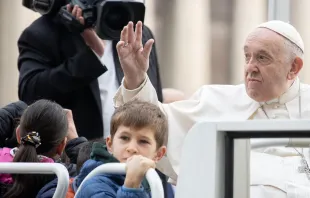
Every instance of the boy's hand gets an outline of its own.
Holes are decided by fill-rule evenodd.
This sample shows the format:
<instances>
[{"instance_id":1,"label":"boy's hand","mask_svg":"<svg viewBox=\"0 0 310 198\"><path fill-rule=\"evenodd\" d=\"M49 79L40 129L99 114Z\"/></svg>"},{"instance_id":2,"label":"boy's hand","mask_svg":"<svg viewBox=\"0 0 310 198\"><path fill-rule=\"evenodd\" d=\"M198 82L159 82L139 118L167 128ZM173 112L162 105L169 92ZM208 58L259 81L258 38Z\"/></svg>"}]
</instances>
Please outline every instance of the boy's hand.
<instances>
[{"instance_id":1,"label":"boy's hand","mask_svg":"<svg viewBox=\"0 0 310 198\"><path fill-rule=\"evenodd\" d=\"M135 155L127 159L126 174L126 178L124 184L125 187L130 188L140 188L141 183L148 169L153 168L155 168L156 165L154 161L140 155Z\"/></svg>"}]
</instances>

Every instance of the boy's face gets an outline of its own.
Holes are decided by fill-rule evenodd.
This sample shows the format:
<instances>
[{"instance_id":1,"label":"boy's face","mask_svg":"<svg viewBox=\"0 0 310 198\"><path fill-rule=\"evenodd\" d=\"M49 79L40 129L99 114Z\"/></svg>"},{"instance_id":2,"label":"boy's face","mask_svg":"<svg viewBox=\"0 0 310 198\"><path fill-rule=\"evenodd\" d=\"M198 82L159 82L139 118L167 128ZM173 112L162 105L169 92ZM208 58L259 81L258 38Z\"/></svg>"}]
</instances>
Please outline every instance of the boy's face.
<instances>
[{"instance_id":1,"label":"boy's face","mask_svg":"<svg viewBox=\"0 0 310 198\"><path fill-rule=\"evenodd\" d=\"M139 130L123 126L119 126L114 136L113 141L110 136L106 139L106 143L110 152L114 155L113 156L121 162L126 162L128 158L134 155L141 155L150 159L154 160L155 162L160 160L166 152L166 148L167 147L163 146L157 149L156 139L155 141L154 131L148 128L143 128Z\"/></svg>"}]
</instances>

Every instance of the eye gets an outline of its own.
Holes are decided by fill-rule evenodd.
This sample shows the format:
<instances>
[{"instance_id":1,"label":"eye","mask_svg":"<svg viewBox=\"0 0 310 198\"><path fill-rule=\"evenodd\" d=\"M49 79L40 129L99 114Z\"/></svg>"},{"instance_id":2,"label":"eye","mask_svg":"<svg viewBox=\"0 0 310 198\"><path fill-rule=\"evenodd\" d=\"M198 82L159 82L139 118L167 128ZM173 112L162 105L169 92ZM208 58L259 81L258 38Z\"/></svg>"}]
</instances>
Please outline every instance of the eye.
<instances>
[{"instance_id":1,"label":"eye","mask_svg":"<svg viewBox=\"0 0 310 198\"><path fill-rule=\"evenodd\" d=\"M145 140L140 140L140 143L145 144L149 144L149 141Z\"/></svg>"},{"instance_id":2,"label":"eye","mask_svg":"<svg viewBox=\"0 0 310 198\"><path fill-rule=\"evenodd\" d=\"M119 138L125 141L128 141L129 139L130 138L126 136L122 136Z\"/></svg>"},{"instance_id":3,"label":"eye","mask_svg":"<svg viewBox=\"0 0 310 198\"><path fill-rule=\"evenodd\" d=\"M249 62L251 58L250 54L246 53L244 58L245 58L246 63L248 63Z\"/></svg>"},{"instance_id":4,"label":"eye","mask_svg":"<svg viewBox=\"0 0 310 198\"><path fill-rule=\"evenodd\" d=\"M264 55L258 55L257 58L258 61L261 62L265 63L269 62L270 59L266 56Z\"/></svg>"},{"instance_id":5,"label":"eye","mask_svg":"<svg viewBox=\"0 0 310 198\"><path fill-rule=\"evenodd\" d=\"M267 58L265 57L266 56L260 55L258 57L259 60L265 60Z\"/></svg>"}]
</instances>

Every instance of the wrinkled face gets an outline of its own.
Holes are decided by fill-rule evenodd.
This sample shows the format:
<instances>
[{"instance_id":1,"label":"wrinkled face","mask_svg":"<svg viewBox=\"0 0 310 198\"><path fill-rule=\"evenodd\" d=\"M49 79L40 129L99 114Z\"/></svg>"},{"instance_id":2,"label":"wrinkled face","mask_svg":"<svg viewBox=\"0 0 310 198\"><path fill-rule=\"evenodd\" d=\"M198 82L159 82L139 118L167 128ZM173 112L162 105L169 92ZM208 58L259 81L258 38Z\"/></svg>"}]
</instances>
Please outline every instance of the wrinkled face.
<instances>
[{"instance_id":1,"label":"wrinkled face","mask_svg":"<svg viewBox=\"0 0 310 198\"><path fill-rule=\"evenodd\" d=\"M244 68L245 70L244 75L247 94L253 99L259 102L262 102L270 100L280 96L282 94L288 89L289 85L288 73L291 71L292 61L289 57L289 51L284 43L285 39L283 37L272 31L264 28L256 28L247 38L244 47L245 66Z\"/></svg>"},{"instance_id":2,"label":"wrinkled face","mask_svg":"<svg viewBox=\"0 0 310 198\"><path fill-rule=\"evenodd\" d=\"M128 158L134 155L141 155L150 159L157 161L163 156L165 152L165 148L161 147L162 148L157 149L154 133L154 131L148 128L143 128L139 130L123 126L120 126L117 130L113 138L107 137L107 145L109 150L113 155L117 159L121 162L126 162Z\"/></svg>"}]
</instances>

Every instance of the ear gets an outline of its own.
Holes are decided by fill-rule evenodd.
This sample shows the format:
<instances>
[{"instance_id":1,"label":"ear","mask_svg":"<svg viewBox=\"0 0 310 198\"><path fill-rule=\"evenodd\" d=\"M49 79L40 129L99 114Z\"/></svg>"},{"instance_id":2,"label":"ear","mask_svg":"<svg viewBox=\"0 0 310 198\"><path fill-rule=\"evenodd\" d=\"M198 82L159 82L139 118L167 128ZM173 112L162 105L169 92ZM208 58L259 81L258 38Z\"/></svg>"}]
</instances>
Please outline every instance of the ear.
<instances>
[{"instance_id":1,"label":"ear","mask_svg":"<svg viewBox=\"0 0 310 198\"><path fill-rule=\"evenodd\" d=\"M108 136L106 139L106 143L107 147L109 153L113 153L113 147L112 149L113 141L111 137L112 136Z\"/></svg>"},{"instance_id":2,"label":"ear","mask_svg":"<svg viewBox=\"0 0 310 198\"><path fill-rule=\"evenodd\" d=\"M63 141L59 144L56 150L56 154L60 156L61 156L63 152L65 149L67 141L67 137L65 137Z\"/></svg>"},{"instance_id":3,"label":"ear","mask_svg":"<svg viewBox=\"0 0 310 198\"><path fill-rule=\"evenodd\" d=\"M291 66L291 68L288 74L288 80L292 80L295 79L301 70L303 66L303 61L300 57L296 57L293 62Z\"/></svg>"},{"instance_id":4,"label":"ear","mask_svg":"<svg viewBox=\"0 0 310 198\"><path fill-rule=\"evenodd\" d=\"M16 132L16 137L18 144L21 144L21 140L20 129L20 125L18 125L17 129L16 127L16 131L15 134Z\"/></svg>"},{"instance_id":5,"label":"ear","mask_svg":"<svg viewBox=\"0 0 310 198\"><path fill-rule=\"evenodd\" d=\"M158 162L166 153L166 149L167 151L166 146L163 146L161 147L157 150L156 155L153 160L156 162Z\"/></svg>"}]
</instances>

